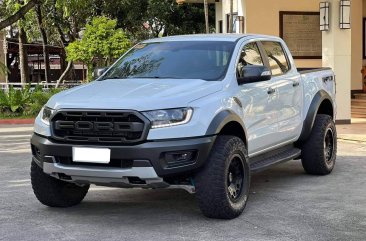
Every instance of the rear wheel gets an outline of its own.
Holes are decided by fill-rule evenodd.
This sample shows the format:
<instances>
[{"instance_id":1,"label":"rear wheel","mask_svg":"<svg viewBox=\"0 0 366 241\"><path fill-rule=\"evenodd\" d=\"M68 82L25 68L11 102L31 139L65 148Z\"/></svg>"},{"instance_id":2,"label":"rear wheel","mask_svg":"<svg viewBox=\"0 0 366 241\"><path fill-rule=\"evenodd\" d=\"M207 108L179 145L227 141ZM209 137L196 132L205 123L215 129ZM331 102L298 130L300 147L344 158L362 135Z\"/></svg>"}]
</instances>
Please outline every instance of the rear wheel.
<instances>
[{"instance_id":1,"label":"rear wheel","mask_svg":"<svg viewBox=\"0 0 366 241\"><path fill-rule=\"evenodd\" d=\"M33 190L35 195L39 201L43 204L47 206L54 207L68 207L73 206L79 204L83 200L89 189L89 185L85 185L81 186L71 183L59 180L44 173L42 169L32 160L31 169L31 181Z\"/></svg>"},{"instance_id":2,"label":"rear wheel","mask_svg":"<svg viewBox=\"0 0 366 241\"><path fill-rule=\"evenodd\" d=\"M335 125L331 117L327 115L320 114L316 116L316 117L312 131L310 136L302 148L302 164L306 172L310 174L317 175L325 175L331 173L335 165L337 149L337 134Z\"/></svg>"},{"instance_id":3,"label":"rear wheel","mask_svg":"<svg viewBox=\"0 0 366 241\"><path fill-rule=\"evenodd\" d=\"M237 217L242 213L246 205L249 192L250 180L250 173L246 155L247 151L244 144L240 138L233 136L218 136L206 164L200 172L196 174L195 180L197 191L196 195L200 208L204 215L211 218L230 219Z\"/></svg>"}]
</instances>

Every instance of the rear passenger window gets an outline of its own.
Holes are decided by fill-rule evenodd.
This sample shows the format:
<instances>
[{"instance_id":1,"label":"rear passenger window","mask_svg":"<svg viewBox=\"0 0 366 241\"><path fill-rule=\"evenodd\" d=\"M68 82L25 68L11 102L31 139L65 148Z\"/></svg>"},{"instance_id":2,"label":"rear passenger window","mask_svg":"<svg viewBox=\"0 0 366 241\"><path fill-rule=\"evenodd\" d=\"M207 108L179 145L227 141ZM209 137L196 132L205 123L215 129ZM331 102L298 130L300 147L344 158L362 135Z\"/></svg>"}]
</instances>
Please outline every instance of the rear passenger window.
<instances>
[{"instance_id":1,"label":"rear passenger window","mask_svg":"<svg viewBox=\"0 0 366 241\"><path fill-rule=\"evenodd\" d=\"M271 71L274 76L283 74L289 71L289 64L281 44L279 42L263 41L262 43L265 51L268 57L268 59Z\"/></svg>"}]
</instances>

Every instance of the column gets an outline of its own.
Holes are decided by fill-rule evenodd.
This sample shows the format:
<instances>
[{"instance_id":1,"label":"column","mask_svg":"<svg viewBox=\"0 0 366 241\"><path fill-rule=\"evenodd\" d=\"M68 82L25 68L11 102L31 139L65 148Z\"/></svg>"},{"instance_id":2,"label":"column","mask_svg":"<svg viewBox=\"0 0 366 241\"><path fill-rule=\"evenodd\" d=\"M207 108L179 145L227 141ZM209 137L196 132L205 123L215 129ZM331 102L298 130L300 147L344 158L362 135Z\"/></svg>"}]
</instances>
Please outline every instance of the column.
<instances>
[{"instance_id":1,"label":"column","mask_svg":"<svg viewBox=\"0 0 366 241\"><path fill-rule=\"evenodd\" d=\"M351 25L351 29L339 29L339 17L340 13L339 0L330 0L330 31L323 31L322 36L322 63L323 67L330 67L334 70L336 77L336 86L337 94L336 98L337 104L337 123L350 123L351 115L351 89L352 65L351 67L352 59L352 43L351 39L352 23Z\"/></svg>"}]
</instances>

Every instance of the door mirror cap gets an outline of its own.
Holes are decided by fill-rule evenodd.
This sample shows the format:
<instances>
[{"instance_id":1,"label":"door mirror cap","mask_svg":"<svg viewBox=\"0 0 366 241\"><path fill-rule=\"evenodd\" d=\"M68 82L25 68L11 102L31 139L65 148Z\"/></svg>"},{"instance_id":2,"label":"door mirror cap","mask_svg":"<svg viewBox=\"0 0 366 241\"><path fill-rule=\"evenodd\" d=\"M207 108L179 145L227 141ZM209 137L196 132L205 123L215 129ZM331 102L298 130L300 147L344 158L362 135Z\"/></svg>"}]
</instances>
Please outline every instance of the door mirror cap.
<instances>
[{"instance_id":1,"label":"door mirror cap","mask_svg":"<svg viewBox=\"0 0 366 241\"><path fill-rule=\"evenodd\" d=\"M269 80L272 78L271 72L266 66L248 65L246 66L244 66L241 71L241 76L243 77L238 77L238 84L241 85L247 83L251 83Z\"/></svg>"},{"instance_id":2,"label":"door mirror cap","mask_svg":"<svg viewBox=\"0 0 366 241\"><path fill-rule=\"evenodd\" d=\"M101 68L98 68L94 69L92 76L95 80L96 79L103 75L106 71L108 68L109 67L105 67Z\"/></svg>"}]
</instances>

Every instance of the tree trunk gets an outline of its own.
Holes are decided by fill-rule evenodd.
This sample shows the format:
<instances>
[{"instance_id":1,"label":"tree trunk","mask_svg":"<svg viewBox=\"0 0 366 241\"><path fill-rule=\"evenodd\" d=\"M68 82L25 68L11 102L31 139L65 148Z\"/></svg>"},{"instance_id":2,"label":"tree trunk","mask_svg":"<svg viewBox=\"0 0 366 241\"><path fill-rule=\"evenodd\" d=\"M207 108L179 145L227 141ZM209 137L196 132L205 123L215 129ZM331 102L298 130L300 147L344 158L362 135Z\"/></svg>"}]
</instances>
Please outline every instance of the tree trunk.
<instances>
[{"instance_id":1,"label":"tree trunk","mask_svg":"<svg viewBox=\"0 0 366 241\"><path fill-rule=\"evenodd\" d=\"M36 9L37 21L38 25L41 35L42 39L43 51L44 60L45 72L45 81L49 84L50 68L49 53L47 48L48 42L46 31L43 24L43 20L42 16L41 5L39 4L38 3L35 9Z\"/></svg>"},{"instance_id":2,"label":"tree trunk","mask_svg":"<svg viewBox=\"0 0 366 241\"><path fill-rule=\"evenodd\" d=\"M68 72L72 69L73 65L73 62L71 61L69 61L67 66L65 70L57 81L56 84L55 88L58 88L61 82L62 81L63 81Z\"/></svg>"},{"instance_id":3,"label":"tree trunk","mask_svg":"<svg viewBox=\"0 0 366 241\"><path fill-rule=\"evenodd\" d=\"M204 8L205 22L206 30L206 34L209 34L209 27L208 12L208 4L207 0L204 0Z\"/></svg>"},{"instance_id":4,"label":"tree trunk","mask_svg":"<svg viewBox=\"0 0 366 241\"><path fill-rule=\"evenodd\" d=\"M0 22L0 30L5 28L11 25L22 18L22 17L36 5L36 3L40 1L41 0L30 0L27 4L22 7L14 14L4 20Z\"/></svg>"},{"instance_id":5,"label":"tree trunk","mask_svg":"<svg viewBox=\"0 0 366 241\"><path fill-rule=\"evenodd\" d=\"M28 82L29 78L28 58L27 47L27 46L23 45L27 43L27 41L26 34L24 30L19 21L18 23L19 33L19 65L21 80L21 82L23 85Z\"/></svg>"},{"instance_id":6,"label":"tree trunk","mask_svg":"<svg viewBox=\"0 0 366 241\"><path fill-rule=\"evenodd\" d=\"M233 0L230 0L230 9L229 22L228 27L229 25L228 33L232 33L233 31Z\"/></svg>"}]
</instances>

